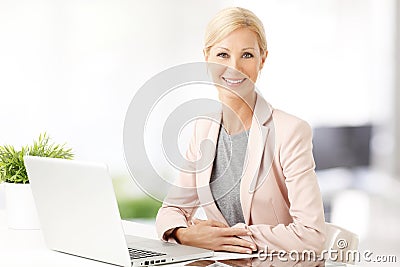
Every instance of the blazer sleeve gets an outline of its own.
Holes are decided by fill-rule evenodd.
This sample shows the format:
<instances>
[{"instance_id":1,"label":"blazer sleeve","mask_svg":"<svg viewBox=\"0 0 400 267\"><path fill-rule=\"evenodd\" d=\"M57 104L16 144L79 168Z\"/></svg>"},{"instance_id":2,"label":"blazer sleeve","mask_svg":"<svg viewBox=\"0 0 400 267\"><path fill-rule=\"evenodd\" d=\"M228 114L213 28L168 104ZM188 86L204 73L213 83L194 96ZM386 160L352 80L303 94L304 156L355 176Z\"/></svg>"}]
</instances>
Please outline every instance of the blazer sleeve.
<instances>
[{"instance_id":1,"label":"blazer sleeve","mask_svg":"<svg viewBox=\"0 0 400 267\"><path fill-rule=\"evenodd\" d=\"M160 208L156 217L156 228L159 238L165 241L177 243L175 239L169 236L173 229L177 227L187 227L189 222L195 213L199 205L199 200L196 187L196 176L195 172L188 172L180 171L179 176L165 198L161 208ZM195 164L197 159L196 144L196 122L194 132L185 155L186 164ZM194 170L196 168L190 168Z\"/></svg>"},{"instance_id":2,"label":"blazer sleeve","mask_svg":"<svg viewBox=\"0 0 400 267\"><path fill-rule=\"evenodd\" d=\"M279 149L279 160L285 179L290 205L289 212L293 220L289 225L279 224L274 226L270 225L259 224L247 226L245 225L235 227L247 227L252 233L252 241L257 245L259 249L265 249L266 245L269 251L274 250L296 251L311 250L317 253L322 251L325 240L325 226L322 200L315 171L314 172L315 165L312 153L312 131L310 126L306 122L299 120L285 135Z\"/></svg>"}]
</instances>

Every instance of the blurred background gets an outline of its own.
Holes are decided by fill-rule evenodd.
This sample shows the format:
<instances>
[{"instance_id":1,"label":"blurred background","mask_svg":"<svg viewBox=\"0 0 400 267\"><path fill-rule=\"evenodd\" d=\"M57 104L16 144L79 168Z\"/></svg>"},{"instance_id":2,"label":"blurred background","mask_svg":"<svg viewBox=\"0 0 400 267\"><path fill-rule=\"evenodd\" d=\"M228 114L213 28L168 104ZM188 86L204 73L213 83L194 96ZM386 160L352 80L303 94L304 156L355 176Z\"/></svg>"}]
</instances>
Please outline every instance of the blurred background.
<instances>
[{"instance_id":1,"label":"blurred background","mask_svg":"<svg viewBox=\"0 0 400 267\"><path fill-rule=\"evenodd\" d=\"M240 6L248 8L261 18L266 30L269 55L257 85L264 97L275 107L296 115L308 121L314 129L314 153L320 185L324 200L326 220L334 223L360 234L360 249L369 249L376 254L396 256L400 262L400 22L400 0L270 0L258 1L186 0L108 1L104 0L40 1L0 0L0 71L1 113L0 145L9 144L19 147L30 143L46 130L55 142L65 142L72 147L77 159L108 163L113 177L122 216L126 218L147 218L151 223L160 204L143 194L130 176L124 161L122 135L125 113L136 91L150 78L161 71L179 64L203 60L202 50L205 25L217 11L226 6ZM152 160L165 175L173 177L177 173L162 161ZM0 208L4 208L4 195L0 185ZM185 144L188 138L183 135L180 141ZM162 157L155 149L150 154ZM156 147L160 140L153 140Z\"/></svg>"}]
</instances>

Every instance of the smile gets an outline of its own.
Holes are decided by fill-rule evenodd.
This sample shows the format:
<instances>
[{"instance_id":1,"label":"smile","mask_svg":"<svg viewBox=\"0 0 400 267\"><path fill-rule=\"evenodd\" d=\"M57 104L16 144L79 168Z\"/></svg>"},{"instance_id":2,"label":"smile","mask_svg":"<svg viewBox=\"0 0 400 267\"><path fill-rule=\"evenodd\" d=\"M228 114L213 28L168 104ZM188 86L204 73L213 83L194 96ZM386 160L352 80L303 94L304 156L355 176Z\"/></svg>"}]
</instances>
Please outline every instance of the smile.
<instances>
[{"instance_id":1,"label":"smile","mask_svg":"<svg viewBox=\"0 0 400 267\"><path fill-rule=\"evenodd\" d=\"M243 83L243 81L247 80L245 79L247 78L237 79L231 79L223 77L222 78L223 80L229 84L227 85L237 85Z\"/></svg>"}]
</instances>

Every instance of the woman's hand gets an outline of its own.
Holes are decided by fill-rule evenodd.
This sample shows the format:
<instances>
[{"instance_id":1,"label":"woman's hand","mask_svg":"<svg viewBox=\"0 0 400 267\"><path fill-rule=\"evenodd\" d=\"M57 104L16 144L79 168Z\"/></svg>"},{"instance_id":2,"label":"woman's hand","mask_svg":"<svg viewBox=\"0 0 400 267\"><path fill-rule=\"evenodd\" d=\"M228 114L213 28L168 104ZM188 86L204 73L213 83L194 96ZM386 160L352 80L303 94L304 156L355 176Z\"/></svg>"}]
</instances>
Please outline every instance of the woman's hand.
<instances>
[{"instance_id":1,"label":"woman's hand","mask_svg":"<svg viewBox=\"0 0 400 267\"><path fill-rule=\"evenodd\" d=\"M195 219L192 225L186 228L180 228L175 231L175 237L181 244L204 248L216 251L224 251L251 254L253 250L256 251L256 246L252 243L238 237L239 236L250 236L251 232L245 229L236 228L232 228L220 222L212 220L206 220L206 221Z\"/></svg>"}]
</instances>

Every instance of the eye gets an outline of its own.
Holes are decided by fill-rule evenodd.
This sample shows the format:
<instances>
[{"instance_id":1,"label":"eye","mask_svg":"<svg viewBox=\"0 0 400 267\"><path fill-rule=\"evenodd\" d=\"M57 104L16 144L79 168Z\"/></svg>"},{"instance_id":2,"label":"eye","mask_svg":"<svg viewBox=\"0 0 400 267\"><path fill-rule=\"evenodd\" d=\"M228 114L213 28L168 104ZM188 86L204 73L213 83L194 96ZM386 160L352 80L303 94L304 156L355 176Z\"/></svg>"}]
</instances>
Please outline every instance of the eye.
<instances>
[{"instance_id":1,"label":"eye","mask_svg":"<svg viewBox=\"0 0 400 267\"><path fill-rule=\"evenodd\" d=\"M224 52L221 52L217 54L217 57L223 58L227 58L230 56L228 54Z\"/></svg>"},{"instance_id":2,"label":"eye","mask_svg":"<svg viewBox=\"0 0 400 267\"><path fill-rule=\"evenodd\" d=\"M246 52L241 56L244 58L253 58L253 55L251 53L247 52Z\"/></svg>"}]
</instances>

